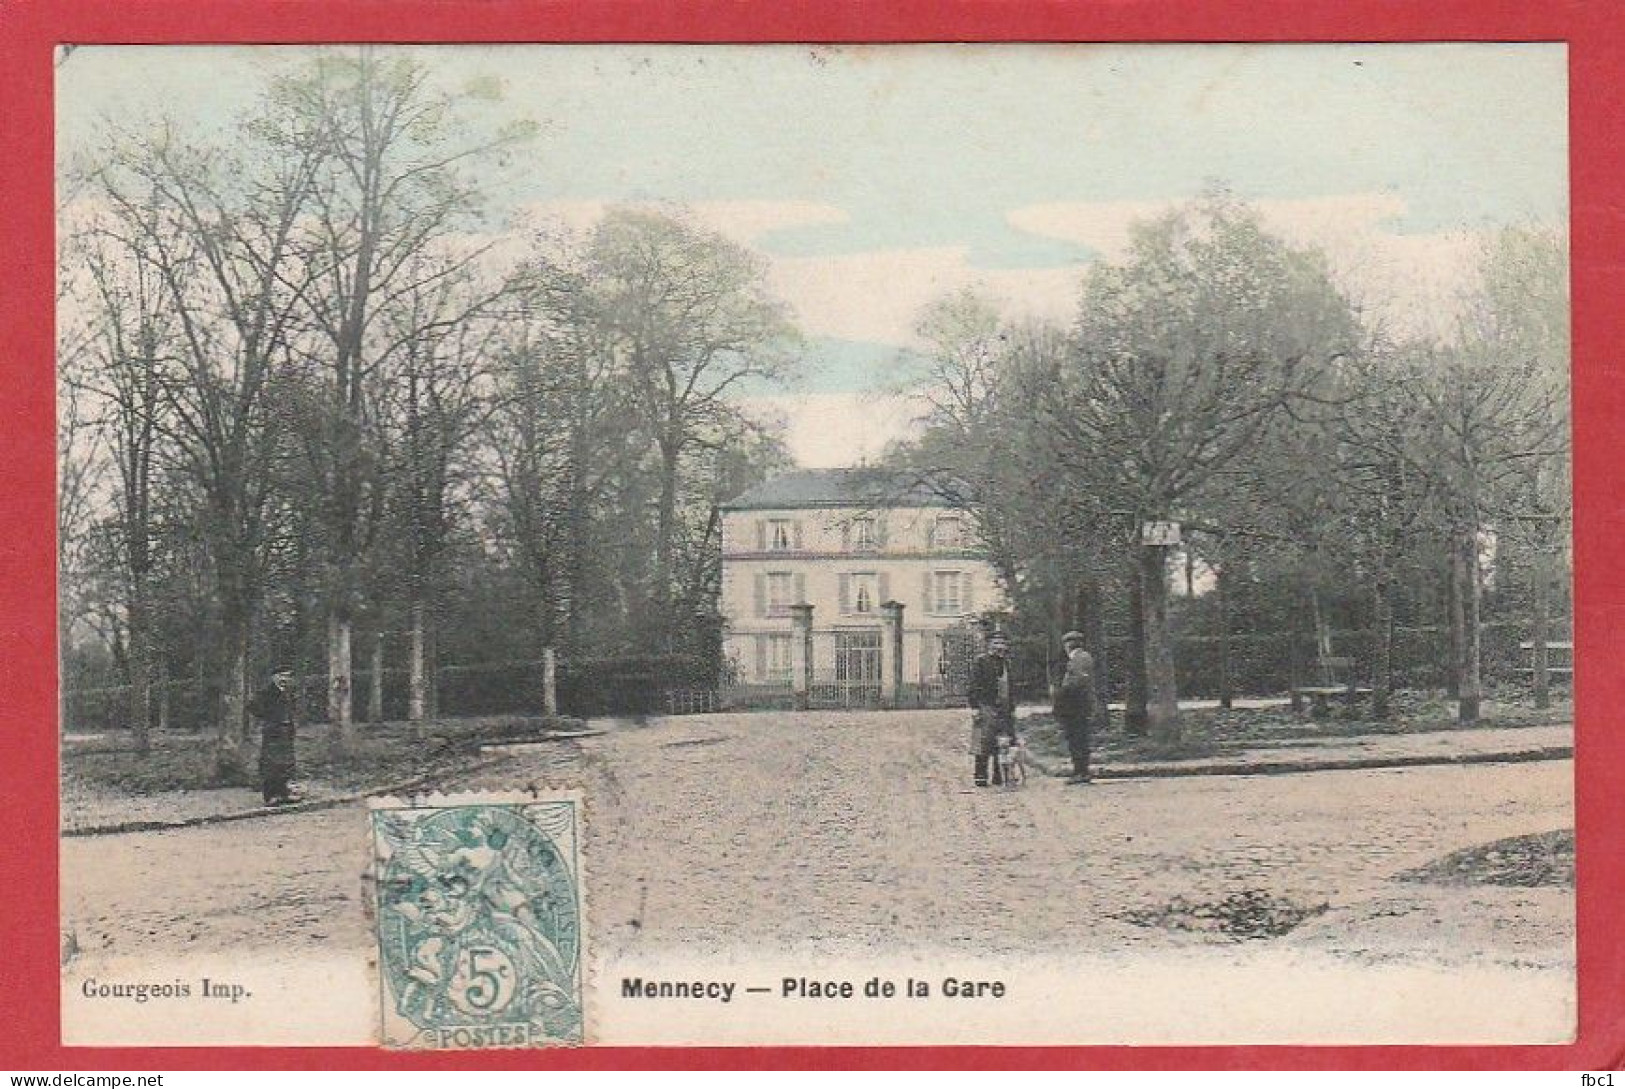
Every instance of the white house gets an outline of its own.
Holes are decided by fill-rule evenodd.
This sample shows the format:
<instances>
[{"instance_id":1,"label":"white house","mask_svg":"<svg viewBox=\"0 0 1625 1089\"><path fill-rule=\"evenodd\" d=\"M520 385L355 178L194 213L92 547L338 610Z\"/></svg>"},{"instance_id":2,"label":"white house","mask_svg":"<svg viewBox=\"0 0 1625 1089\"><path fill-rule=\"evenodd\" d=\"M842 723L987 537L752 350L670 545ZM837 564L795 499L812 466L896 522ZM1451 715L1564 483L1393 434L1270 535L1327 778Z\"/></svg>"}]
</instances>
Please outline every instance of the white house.
<instances>
[{"instance_id":1,"label":"white house","mask_svg":"<svg viewBox=\"0 0 1625 1089\"><path fill-rule=\"evenodd\" d=\"M993 569L976 546L969 516L922 488L902 486L872 468L796 471L769 480L723 505L721 610L725 621L724 653L739 685L793 688L809 665L813 685L845 688L850 701L882 701L879 690L927 690L943 681L950 658L962 655L968 620L1005 607L1005 598Z\"/></svg>"}]
</instances>

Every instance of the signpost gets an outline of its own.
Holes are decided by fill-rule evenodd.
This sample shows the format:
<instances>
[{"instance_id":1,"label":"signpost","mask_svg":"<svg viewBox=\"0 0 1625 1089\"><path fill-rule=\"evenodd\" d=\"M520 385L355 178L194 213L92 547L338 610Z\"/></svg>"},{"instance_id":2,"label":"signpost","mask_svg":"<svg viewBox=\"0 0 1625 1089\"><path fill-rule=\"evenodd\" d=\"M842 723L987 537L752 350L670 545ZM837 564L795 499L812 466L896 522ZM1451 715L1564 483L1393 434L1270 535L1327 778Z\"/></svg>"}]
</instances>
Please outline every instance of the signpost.
<instances>
[{"instance_id":1,"label":"signpost","mask_svg":"<svg viewBox=\"0 0 1625 1089\"><path fill-rule=\"evenodd\" d=\"M1181 543L1181 523L1166 521L1148 521L1141 524L1141 544L1145 546L1174 546Z\"/></svg>"}]
</instances>

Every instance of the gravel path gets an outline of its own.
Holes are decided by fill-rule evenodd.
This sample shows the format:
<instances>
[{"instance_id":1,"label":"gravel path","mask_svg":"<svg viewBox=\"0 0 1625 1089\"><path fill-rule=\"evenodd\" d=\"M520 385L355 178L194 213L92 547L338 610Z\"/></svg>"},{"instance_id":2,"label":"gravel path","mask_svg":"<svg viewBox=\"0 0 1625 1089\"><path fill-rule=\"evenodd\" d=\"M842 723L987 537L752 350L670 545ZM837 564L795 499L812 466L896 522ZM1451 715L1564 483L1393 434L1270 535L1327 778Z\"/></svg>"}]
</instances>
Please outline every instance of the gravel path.
<instances>
[{"instance_id":1,"label":"gravel path","mask_svg":"<svg viewBox=\"0 0 1625 1089\"><path fill-rule=\"evenodd\" d=\"M1172 902L1214 903L1252 891L1292 904L1329 906L1280 940L1366 957L1486 958L1560 964L1572 955L1572 891L1564 888L1450 887L1395 882L1393 876L1488 841L1571 827L1571 764L1565 761L1246 778L1125 781L1078 788L1038 776L1023 790L971 789L963 715L949 712L692 717L621 728L599 737L540 746L466 778L464 787L513 789L531 782L580 783L588 798L586 853L595 943L607 954L678 948L698 954L743 946L825 953L950 949L989 955L1205 944L1235 940L1222 934L1134 924ZM262 947L365 948L368 939L359 897L365 856L362 810L347 808L208 827L63 841L63 924L75 951L123 955Z\"/></svg>"},{"instance_id":2,"label":"gravel path","mask_svg":"<svg viewBox=\"0 0 1625 1089\"><path fill-rule=\"evenodd\" d=\"M1572 1024L1573 889L1561 886L1395 880L1463 850L1572 827L1572 762L1488 764L1276 776L1129 780L1076 788L1039 776L1022 790L971 789L963 712L703 716L616 727L599 737L527 747L448 786L511 790L549 783L582 787L594 994L605 1034L622 1041L879 1040L1098 1041L1281 1040L1283 1012L1302 1011L1301 1039L1561 1039ZM346 807L174 830L69 838L62 842L65 1034L72 1042L363 1043L371 1038L370 937L362 895L366 856L364 808ZM1025 988L995 1023L978 1007L935 1006L927 1028L877 1020L861 1006L767 1026L745 1014L777 1006L669 1008L618 1001L618 975L666 970L775 981L775 971L740 967L742 954L786 969L912 974L927 964L1012 972ZM254 992L243 1004L107 1003L80 994L94 981L233 979Z\"/></svg>"}]
</instances>

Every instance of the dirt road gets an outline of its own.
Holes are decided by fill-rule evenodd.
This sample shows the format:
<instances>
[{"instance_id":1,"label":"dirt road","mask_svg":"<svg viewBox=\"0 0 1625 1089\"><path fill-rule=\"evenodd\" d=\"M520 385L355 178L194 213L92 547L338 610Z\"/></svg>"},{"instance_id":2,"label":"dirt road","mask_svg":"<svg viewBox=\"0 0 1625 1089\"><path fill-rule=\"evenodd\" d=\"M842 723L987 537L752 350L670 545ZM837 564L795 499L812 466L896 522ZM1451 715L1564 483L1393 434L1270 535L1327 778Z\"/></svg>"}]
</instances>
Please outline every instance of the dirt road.
<instances>
[{"instance_id":1,"label":"dirt road","mask_svg":"<svg viewBox=\"0 0 1625 1089\"><path fill-rule=\"evenodd\" d=\"M1233 778L1127 781L1077 788L1040 776L1023 790L972 790L959 713L922 712L695 717L624 727L595 738L523 754L460 785L508 789L533 781L580 782L588 797L586 850L595 942L606 955L679 947L692 954L744 946L814 953L924 949L1023 953L1224 944L1234 940L1207 928L1186 929L1167 909L1247 898L1319 913L1275 941L1371 959L1487 960L1561 966L1572 957L1572 897L1567 889L1457 888L1394 882L1393 875L1462 847L1571 824L1569 762ZM359 807L184 830L63 841L63 927L78 954L208 953L249 948L365 949L368 939L360 898L365 851Z\"/></svg>"}]
</instances>

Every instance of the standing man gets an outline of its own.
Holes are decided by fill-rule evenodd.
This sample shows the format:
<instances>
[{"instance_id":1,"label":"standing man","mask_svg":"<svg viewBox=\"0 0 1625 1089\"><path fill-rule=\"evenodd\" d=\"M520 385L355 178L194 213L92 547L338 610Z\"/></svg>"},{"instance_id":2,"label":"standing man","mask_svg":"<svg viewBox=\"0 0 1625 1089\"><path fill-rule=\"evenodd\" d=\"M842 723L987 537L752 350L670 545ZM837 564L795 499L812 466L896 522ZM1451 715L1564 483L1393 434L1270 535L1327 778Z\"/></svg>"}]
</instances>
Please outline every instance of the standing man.
<instances>
[{"instance_id":1,"label":"standing man","mask_svg":"<svg viewBox=\"0 0 1625 1089\"><path fill-rule=\"evenodd\" d=\"M1090 746L1092 721L1096 712L1096 697L1092 656L1085 650L1087 640L1079 631L1068 631L1061 640L1067 659L1064 673L1055 695L1054 714L1065 735L1071 759L1073 775L1067 780L1069 785L1089 784L1092 780L1090 769Z\"/></svg>"},{"instance_id":2,"label":"standing man","mask_svg":"<svg viewBox=\"0 0 1625 1089\"><path fill-rule=\"evenodd\" d=\"M1014 703L1009 662L1009 641L1002 632L996 632L989 638L987 651L975 659L972 665L968 694L968 701L973 712L972 750L974 755L974 785L980 787L989 786L989 764L991 759L994 784L1003 781L996 759L998 738L1002 736L1014 739Z\"/></svg>"},{"instance_id":3,"label":"standing man","mask_svg":"<svg viewBox=\"0 0 1625 1089\"><path fill-rule=\"evenodd\" d=\"M259 761L263 800L268 807L289 804L294 800L290 784L296 773L295 735L296 725L296 702L291 690L292 674L289 669L279 668L272 672L270 683L259 691L249 705L249 711L262 722L262 738Z\"/></svg>"}]
</instances>

